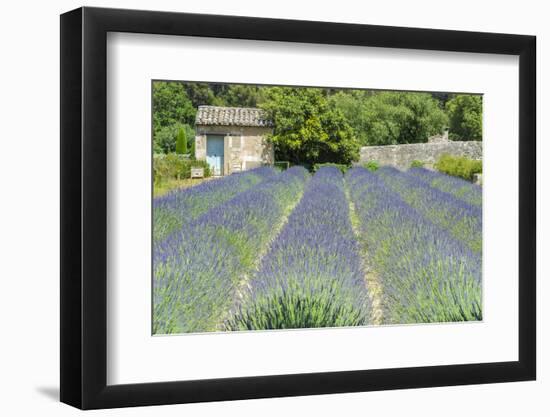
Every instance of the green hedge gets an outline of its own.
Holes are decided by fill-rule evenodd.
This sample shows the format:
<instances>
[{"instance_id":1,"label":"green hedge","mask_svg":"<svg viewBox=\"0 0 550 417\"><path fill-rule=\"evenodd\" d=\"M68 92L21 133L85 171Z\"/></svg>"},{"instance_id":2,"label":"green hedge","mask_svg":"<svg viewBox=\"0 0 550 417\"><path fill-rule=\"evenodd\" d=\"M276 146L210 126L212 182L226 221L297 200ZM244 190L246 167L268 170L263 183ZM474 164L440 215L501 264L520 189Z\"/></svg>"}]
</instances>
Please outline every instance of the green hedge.
<instances>
[{"instance_id":1,"label":"green hedge","mask_svg":"<svg viewBox=\"0 0 550 417\"><path fill-rule=\"evenodd\" d=\"M167 179L183 179L190 178L192 167L204 168L205 177L211 176L210 168L206 161L195 160L191 160L187 157L180 155L171 153L169 154L162 154L154 155L153 160L153 168L154 182L159 183Z\"/></svg>"},{"instance_id":2,"label":"green hedge","mask_svg":"<svg viewBox=\"0 0 550 417\"><path fill-rule=\"evenodd\" d=\"M371 160L361 165L365 168L373 172L379 169L380 166L377 160Z\"/></svg>"},{"instance_id":3,"label":"green hedge","mask_svg":"<svg viewBox=\"0 0 550 417\"><path fill-rule=\"evenodd\" d=\"M317 172L320 168L329 166L338 168L344 175L350 167L350 166L345 164L329 163L319 163L313 165L313 172Z\"/></svg>"},{"instance_id":4,"label":"green hedge","mask_svg":"<svg viewBox=\"0 0 550 417\"><path fill-rule=\"evenodd\" d=\"M437 170L443 173L465 179L469 181L473 181L474 174L482 173L482 160L475 160L464 157L456 157L449 155L442 155L434 166Z\"/></svg>"},{"instance_id":5,"label":"green hedge","mask_svg":"<svg viewBox=\"0 0 550 417\"><path fill-rule=\"evenodd\" d=\"M413 160L411 163L410 167L413 168L420 168L424 167L425 163L419 160Z\"/></svg>"}]
</instances>

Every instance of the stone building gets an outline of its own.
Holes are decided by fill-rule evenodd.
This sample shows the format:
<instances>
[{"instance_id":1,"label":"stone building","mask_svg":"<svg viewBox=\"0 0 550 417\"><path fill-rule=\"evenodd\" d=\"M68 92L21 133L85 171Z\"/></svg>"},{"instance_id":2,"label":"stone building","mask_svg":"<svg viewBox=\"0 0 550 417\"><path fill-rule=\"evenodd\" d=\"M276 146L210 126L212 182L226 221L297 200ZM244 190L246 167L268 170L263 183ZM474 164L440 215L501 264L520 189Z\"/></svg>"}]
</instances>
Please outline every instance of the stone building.
<instances>
[{"instance_id":1,"label":"stone building","mask_svg":"<svg viewBox=\"0 0 550 417\"><path fill-rule=\"evenodd\" d=\"M215 106L199 106L196 117L195 157L199 160L206 160L212 168L213 175L226 175L274 163L274 147L267 139L267 135L272 132L273 124L261 109L255 108L223 107Z\"/></svg>"}]
</instances>

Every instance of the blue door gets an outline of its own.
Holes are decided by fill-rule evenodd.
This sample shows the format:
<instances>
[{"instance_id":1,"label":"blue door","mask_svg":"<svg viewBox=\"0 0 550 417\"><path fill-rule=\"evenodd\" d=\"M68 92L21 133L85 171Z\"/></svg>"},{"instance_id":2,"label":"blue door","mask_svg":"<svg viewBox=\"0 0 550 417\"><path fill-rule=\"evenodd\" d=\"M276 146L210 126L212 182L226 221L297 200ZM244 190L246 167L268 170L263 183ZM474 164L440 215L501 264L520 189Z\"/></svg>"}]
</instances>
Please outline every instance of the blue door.
<instances>
[{"instance_id":1,"label":"blue door","mask_svg":"<svg viewBox=\"0 0 550 417\"><path fill-rule=\"evenodd\" d=\"M210 166L212 170L213 174L218 176L223 174L224 154L224 137L219 135L207 135L207 162Z\"/></svg>"}]
</instances>

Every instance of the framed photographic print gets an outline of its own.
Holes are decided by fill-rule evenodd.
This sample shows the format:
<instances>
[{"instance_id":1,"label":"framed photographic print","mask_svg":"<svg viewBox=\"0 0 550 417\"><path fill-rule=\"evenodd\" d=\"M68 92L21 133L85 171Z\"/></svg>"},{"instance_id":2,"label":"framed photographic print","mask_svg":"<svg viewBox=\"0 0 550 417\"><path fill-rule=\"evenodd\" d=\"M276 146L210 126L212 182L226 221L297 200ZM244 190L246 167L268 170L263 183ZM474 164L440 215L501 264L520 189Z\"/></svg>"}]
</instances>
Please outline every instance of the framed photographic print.
<instances>
[{"instance_id":1,"label":"framed photographic print","mask_svg":"<svg viewBox=\"0 0 550 417\"><path fill-rule=\"evenodd\" d=\"M61 15L61 402L86 409L532 380L536 376L535 257L535 37L528 36L242 17L92 8L85 7Z\"/></svg>"}]
</instances>

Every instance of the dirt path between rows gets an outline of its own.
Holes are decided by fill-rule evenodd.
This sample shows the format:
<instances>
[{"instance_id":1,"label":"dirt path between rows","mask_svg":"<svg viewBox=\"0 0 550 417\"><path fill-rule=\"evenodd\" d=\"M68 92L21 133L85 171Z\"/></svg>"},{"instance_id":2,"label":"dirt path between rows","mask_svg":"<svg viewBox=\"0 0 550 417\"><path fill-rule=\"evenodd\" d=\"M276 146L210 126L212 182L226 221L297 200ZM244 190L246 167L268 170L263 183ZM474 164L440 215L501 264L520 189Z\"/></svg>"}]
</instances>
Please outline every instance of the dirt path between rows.
<instances>
[{"instance_id":1,"label":"dirt path between rows","mask_svg":"<svg viewBox=\"0 0 550 417\"><path fill-rule=\"evenodd\" d=\"M382 293L383 289L378 276L369 261L368 257L368 253L365 241L362 237L359 228L359 220L355 211L355 207L350 197L349 190L346 183L345 192L349 207L350 217L353 231L360 245L361 251L361 260L362 268L365 273L365 283L370 297L371 305L371 311L370 324L375 325L383 324L384 317L382 305Z\"/></svg>"}]
</instances>

